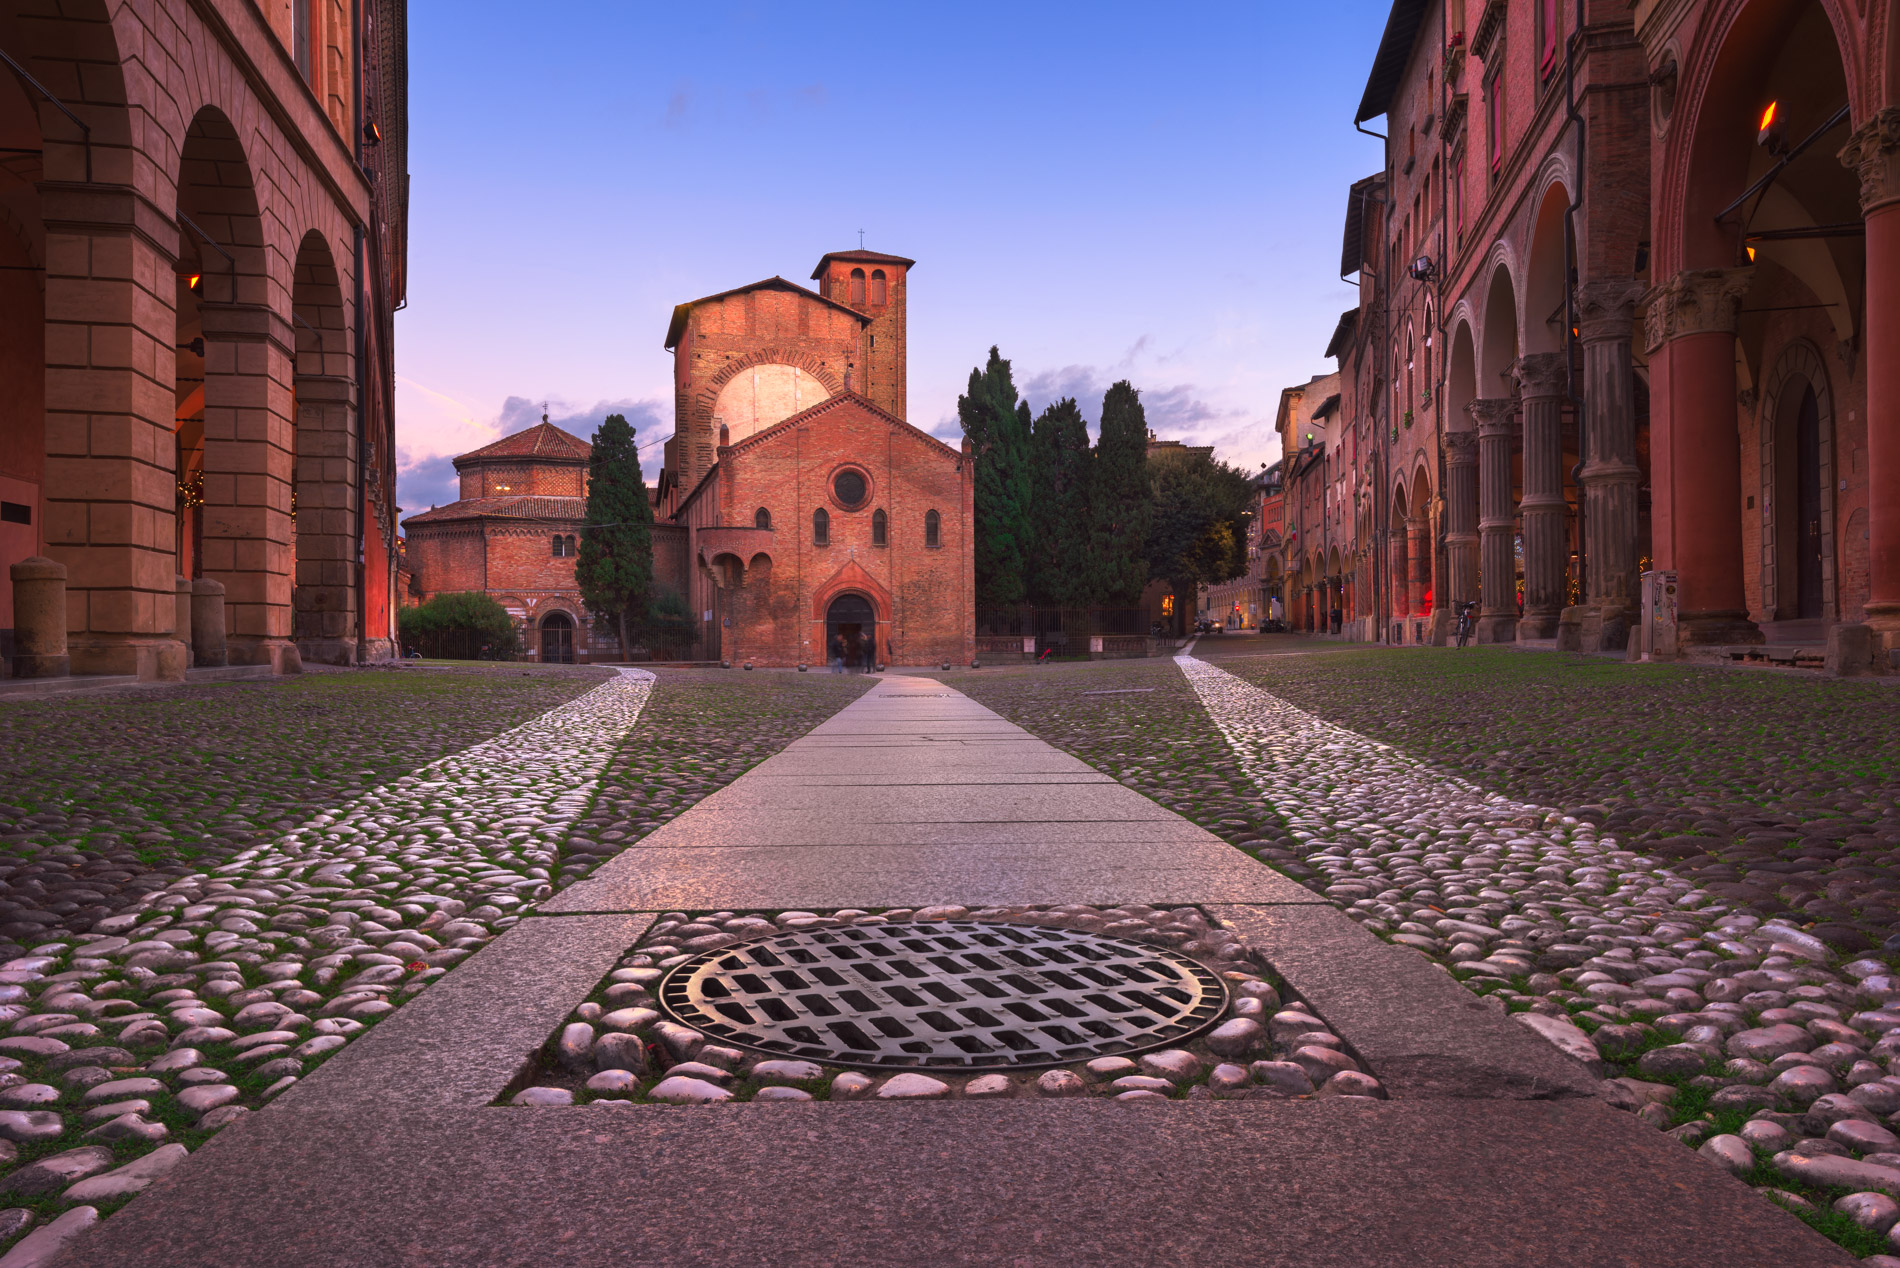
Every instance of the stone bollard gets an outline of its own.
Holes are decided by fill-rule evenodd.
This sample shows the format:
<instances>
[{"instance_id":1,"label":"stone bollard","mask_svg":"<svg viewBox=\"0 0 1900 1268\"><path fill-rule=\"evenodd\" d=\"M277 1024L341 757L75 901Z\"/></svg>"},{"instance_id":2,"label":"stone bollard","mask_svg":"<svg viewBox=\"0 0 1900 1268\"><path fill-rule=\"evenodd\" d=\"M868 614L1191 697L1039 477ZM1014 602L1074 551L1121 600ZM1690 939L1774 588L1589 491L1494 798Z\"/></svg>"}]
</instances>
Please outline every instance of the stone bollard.
<instances>
[{"instance_id":1,"label":"stone bollard","mask_svg":"<svg viewBox=\"0 0 1900 1268\"><path fill-rule=\"evenodd\" d=\"M13 676L24 679L66 677L70 671L67 644L66 566L48 558L33 556L9 566L13 589L15 648L13 662Z\"/></svg>"},{"instance_id":2,"label":"stone bollard","mask_svg":"<svg viewBox=\"0 0 1900 1268\"><path fill-rule=\"evenodd\" d=\"M1562 610L1556 636L1556 651L1580 653L1584 650L1583 632L1587 608L1580 606L1569 606Z\"/></svg>"},{"instance_id":3,"label":"stone bollard","mask_svg":"<svg viewBox=\"0 0 1900 1268\"><path fill-rule=\"evenodd\" d=\"M227 664L224 603L225 591L221 582L200 578L191 582L191 624L193 664L198 667L221 667Z\"/></svg>"},{"instance_id":4,"label":"stone bollard","mask_svg":"<svg viewBox=\"0 0 1900 1268\"><path fill-rule=\"evenodd\" d=\"M1888 670L1884 657L1877 655L1879 648L1873 630L1864 624L1841 623L1830 627L1827 632L1824 669L1828 675L1839 677L1885 674Z\"/></svg>"},{"instance_id":5,"label":"stone bollard","mask_svg":"<svg viewBox=\"0 0 1900 1268\"><path fill-rule=\"evenodd\" d=\"M192 663L192 604L193 582L189 579L178 575L175 579L174 625L173 638L183 645L185 665L188 669Z\"/></svg>"}]
</instances>

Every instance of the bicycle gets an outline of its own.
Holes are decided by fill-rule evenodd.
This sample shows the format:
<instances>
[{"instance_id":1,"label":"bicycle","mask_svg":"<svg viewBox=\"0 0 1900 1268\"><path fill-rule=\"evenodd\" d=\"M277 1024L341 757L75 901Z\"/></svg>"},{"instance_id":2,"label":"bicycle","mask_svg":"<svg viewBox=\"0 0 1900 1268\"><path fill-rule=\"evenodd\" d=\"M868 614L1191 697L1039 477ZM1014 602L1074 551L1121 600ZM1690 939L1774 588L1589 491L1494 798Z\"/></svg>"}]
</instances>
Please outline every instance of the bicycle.
<instances>
[{"instance_id":1,"label":"bicycle","mask_svg":"<svg viewBox=\"0 0 1900 1268\"><path fill-rule=\"evenodd\" d=\"M1455 604L1457 615L1457 639L1456 646L1463 648L1474 631L1473 611L1477 605L1471 601L1463 601Z\"/></svg>"}]
</instances>

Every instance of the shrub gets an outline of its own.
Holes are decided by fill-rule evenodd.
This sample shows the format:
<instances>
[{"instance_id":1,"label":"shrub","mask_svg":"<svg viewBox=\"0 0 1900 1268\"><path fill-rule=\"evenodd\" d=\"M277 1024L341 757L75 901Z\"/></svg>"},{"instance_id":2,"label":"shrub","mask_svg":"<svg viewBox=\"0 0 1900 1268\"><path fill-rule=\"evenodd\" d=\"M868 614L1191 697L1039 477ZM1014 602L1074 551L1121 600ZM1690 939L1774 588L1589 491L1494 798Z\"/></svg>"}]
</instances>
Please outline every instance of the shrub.
<instances>
[{"instance_id":1,"label":"shrub","mask_svg":"<svg viewBox=\"0 0 1900 1268\"><path fill-rule=\"evenodd\" d=\"M414 652L433 658L492 660L511 660L519 657L521 650L518 628L504 607L491 596L476 592L439 594L418 607L402 609L399 614L399 631L405 653Z\"/></svg>"}]
</instances>

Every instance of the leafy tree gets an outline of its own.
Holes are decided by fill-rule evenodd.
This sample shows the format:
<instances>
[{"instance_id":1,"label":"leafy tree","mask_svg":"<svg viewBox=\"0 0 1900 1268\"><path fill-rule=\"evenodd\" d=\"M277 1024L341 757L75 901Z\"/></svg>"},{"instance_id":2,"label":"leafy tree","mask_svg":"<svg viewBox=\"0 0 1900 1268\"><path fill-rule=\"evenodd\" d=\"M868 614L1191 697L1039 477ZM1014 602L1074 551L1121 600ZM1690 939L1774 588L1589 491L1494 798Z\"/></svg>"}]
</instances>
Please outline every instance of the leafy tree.
<instances>
[{"instance_id":1,"label":"leafy tree","mask_svg":"<svg viewBox=\"0 0 1900 1268\"><path fill-rule=\"evenodd\" d=\"M480 592L440 593L419 606L400 609L398 614L399 632L404 647L431 657L490 660L511 660L520 654L520 637L515 623L505 608L491 596Z\"/></svg>"},{"instance_id":2,"label":"leafy tree","mask_svg":"<svg viewBox=\"0 0 1900 1268\"><path fill-rule=\"evenodd\" d=\"M1030 511L1033 492L1030 447L1030 415L1027 403L1019 403L1009 364L992 346L986 367L971 372L967 394L958 397L958 416L975 461L974 538L976 603L980 607L999 607L1022 603L1028 595L1033 528Z\"/></svg>"},{"instance_id":3,"label":"leafy tree","mask_svg":"<svg viewBox=\"0 0 1900 1268\"><path fill-rule=\"evenodd\" d=\"M662 585L655 588L649 600L646 615L646 633L649 650L663 649L670 653L683 654L693 637L692 615L683 596L675 589ZM662 659L656 652L653 659Z\"/></svg>"},{"instance_id":4,"label":"leafy tree","mask_svg":"<svg viewBox=\"0 0 1900 1268\"><path fill-rule=\"evenodd\" d=\"M1090 447L1087 426L1075 399L1065 398L1049 406L1034 422L1031 439L1034 464L1032 523L1035 530L1031 590L1035 602L1057 607L1084 608L1093 601L1095 579L1092 564L1091 480L1094 454Z\"/></svg>"},{"instance_id":5,"label":"leafy tree","mask_svg":"<svg viewBox=\"0 0 1900 1268\"><path fill-rule=\"evenodd\" d=\"M621 414L608 415L593 436L588 471L586 510L576 565L576 579L584 602L597 618L617 626L621 660L628 658L630 617L637 631L645 617L653 579L652 514L635 444L635 431Z\"/></svg>"},{"instance_id":6,"label":"leafy tree","mask_svg":"<svg viewBox=\"0 0 1900 1268\"><path fill-rule=\"evenodd\" d=\"M1192 611L1198 586L1229 581L1247 572L1245 516L1252 497L1248 477L1242 472L1205 454L1173 454L1158 457L1148 464L1154 503L1145 556L1152 574L1167 580L1175 596L1177 612Z\"/></svg>"},{"instance_id":7,"label":"leafy tree","mask_svg":"<svg viewBox=\"0 0 1900 1268\"><path fill-rule=\"evenodd\" d=\"M1091 506L1093 527L1090 555L1092 566L1091 592L1096 601L1111 606L1125 607L1137 604L1150 576L1147 549L1153 510L1153 491L1146 459L1148 433L1138 391L1125 380L1110 386L1104 397L1093 465Z\"/></svg>"}]
</instances>

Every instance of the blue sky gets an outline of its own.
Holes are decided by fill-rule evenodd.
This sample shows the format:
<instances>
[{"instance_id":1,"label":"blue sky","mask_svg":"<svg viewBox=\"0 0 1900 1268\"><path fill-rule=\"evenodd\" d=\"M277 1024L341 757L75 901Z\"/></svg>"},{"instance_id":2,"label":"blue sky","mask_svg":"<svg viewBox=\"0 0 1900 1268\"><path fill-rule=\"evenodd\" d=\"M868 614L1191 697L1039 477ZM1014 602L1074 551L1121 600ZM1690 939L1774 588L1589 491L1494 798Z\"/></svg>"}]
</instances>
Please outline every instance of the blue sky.
<instances>
[{"instance_id":1,"label":"blue sky","mask_svg":"<svg viewBox=\"0 0 1900 1268\"><path fill-rule=\"evenodd\" d=\"M864 245L917 259L909 287L911 423L954 436L956 395L996 343L1034 407L1073 394L1093 421L1106 385L1124 376L1142 389L1152 427L1251 468L1270 456L1278 390L1333 368L1321 355L1337 316L1355 297L1336 274L1347 185L1381 165L1379 145L1350 126L1388 6L1359 0L1323 5L960 4L956 5L558 3L524 8L475 0L410 2L411 231L409 305L397 322L399 498L407 513L455 498L449 458L536 420L545 400L553 420L585 436L607 412L626 412L645 445L671 433L670 356L660 347L673 304L777 274L804 283L822 252Z\"/></svg>"}]
</instances>

